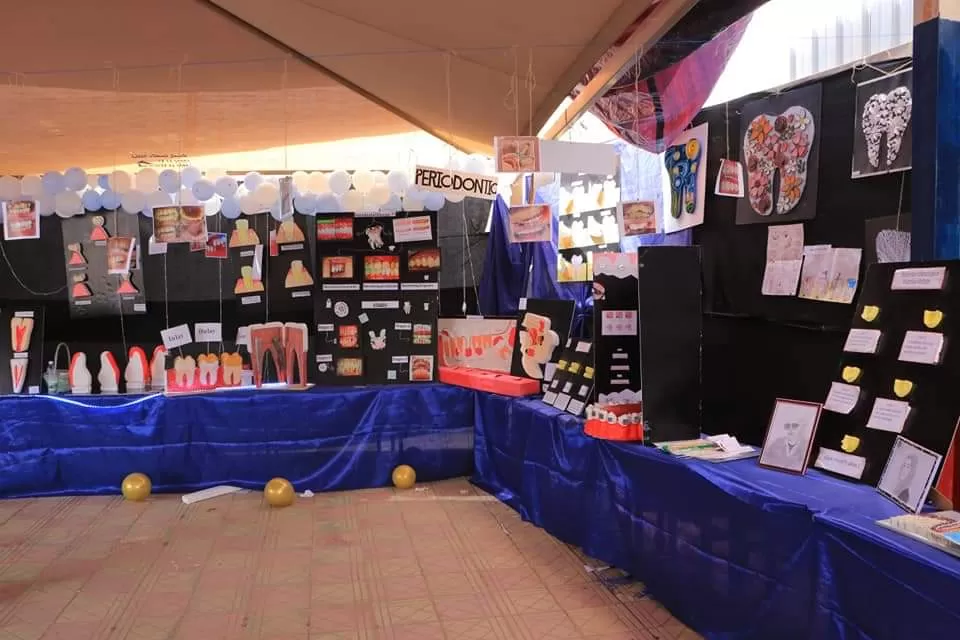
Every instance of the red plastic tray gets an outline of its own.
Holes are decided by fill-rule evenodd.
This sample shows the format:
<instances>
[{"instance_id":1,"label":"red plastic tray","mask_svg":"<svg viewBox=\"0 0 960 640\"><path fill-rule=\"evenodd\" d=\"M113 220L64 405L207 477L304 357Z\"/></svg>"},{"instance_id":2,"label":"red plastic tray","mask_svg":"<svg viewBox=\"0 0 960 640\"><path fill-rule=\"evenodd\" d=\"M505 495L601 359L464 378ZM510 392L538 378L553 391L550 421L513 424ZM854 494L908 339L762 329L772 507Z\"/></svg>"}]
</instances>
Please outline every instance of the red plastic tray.
<instances>
[{"instance_id":1,"label":"red plastic tray","mask_svg":"<svg viewBox=\"0 0 960 640\"><path fill-rule=\"evenodd\" d=\"M540 393L540 381L511 375L494 371L461 367L448 367L440 366L439 371L439 380L444 383L513 397L522 397Z\"/></svg>"}]
</instances>

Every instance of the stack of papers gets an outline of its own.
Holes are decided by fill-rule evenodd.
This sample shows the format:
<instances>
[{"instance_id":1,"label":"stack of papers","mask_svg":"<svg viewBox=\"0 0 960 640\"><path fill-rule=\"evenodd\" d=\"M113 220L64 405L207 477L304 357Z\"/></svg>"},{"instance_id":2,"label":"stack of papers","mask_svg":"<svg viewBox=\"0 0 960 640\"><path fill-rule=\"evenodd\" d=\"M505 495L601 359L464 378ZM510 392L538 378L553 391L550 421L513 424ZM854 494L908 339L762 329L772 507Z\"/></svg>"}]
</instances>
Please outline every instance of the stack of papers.
<instances>
[{"instance_id":1,"label":"stack of papers","mask_svg":"<svg viewBox=\"0 0 960 640\"><path fill-rule=\"evenodd\" d=\"M676 456L716 462L723 462L759 456L759 449L739 443L736 438L727 434L721 434L700 439L657 443L656 446L661 450Z\"/></svg>"}]
</instances>

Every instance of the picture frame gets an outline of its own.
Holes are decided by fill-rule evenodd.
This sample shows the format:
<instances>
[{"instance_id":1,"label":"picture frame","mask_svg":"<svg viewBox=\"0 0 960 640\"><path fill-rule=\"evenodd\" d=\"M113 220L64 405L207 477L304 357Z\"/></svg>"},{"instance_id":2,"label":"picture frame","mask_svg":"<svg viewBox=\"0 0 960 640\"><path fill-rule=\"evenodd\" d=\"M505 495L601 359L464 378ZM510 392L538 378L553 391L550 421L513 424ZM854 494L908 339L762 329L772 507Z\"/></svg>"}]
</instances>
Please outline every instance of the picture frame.
<instances>
[{"instance_id":1,"label":"picture frame","mask_svg":"<svg viewBox=\"0 0 960 640\"><path fill-rule=\"evenodd\" d=\"M777 398L768 426L758 463L761 466L800 475L806 472L809 462L822 408L820 403Z\"/></svg>"},{"instance_id":2,"label":"picture frame","mask_svg":"<svg viewBox=\"0 0 960 640\"><path fill-rule=\"evenodd\" d=\"M941 455L898 434L885 465L877 489L879 493L911 513L919 513L938 474L942 460Z\"/></svg>"}]
</instances>

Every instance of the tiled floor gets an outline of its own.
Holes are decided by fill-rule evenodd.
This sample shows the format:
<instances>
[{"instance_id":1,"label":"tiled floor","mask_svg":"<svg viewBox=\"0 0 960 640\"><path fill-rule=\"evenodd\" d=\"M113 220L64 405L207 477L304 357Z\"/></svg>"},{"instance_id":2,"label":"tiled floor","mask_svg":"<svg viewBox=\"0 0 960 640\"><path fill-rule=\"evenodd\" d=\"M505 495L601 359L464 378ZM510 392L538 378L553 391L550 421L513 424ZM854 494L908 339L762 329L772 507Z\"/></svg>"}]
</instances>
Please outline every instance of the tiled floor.
<instances>
[{"instance_id":1,"label":"tiled floor","mask_svg":"<svg viewBox=\"0 0 960 640\"><path fill-rule=\"evenodd\" d=\"M698 637L643 594L641 585L608 580L610 572L586 569L596 564L522 520L511 510L461 480L424 486L414 491L373 490L300 498L292 508L273 510L263 505L259 493L239 494L186 506L175 496L154 496L148 503L126 503L118 498L77 498L0 501L0 639L132 640L248 638L279 639L546 639L589 638L645 640Z\"/></svg>"}]
</instances>

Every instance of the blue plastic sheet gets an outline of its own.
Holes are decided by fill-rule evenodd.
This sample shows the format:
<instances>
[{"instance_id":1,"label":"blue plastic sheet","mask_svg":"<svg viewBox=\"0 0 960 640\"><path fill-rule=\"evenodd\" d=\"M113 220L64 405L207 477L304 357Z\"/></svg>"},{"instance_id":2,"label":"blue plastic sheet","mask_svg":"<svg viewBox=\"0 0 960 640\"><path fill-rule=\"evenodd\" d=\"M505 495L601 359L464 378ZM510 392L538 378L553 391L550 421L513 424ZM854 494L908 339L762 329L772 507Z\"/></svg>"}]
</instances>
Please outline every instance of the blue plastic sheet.
<instances>
[{"instance_id":1,"label":"blue plastic sheet","mask_svg":"<svg viewBox=\"0 0 960 640\"><path fill-rule=\"evenodd\" d=\"M184 492L227 483L258 490L273 476L289 478L297 490L331 491L388 485L393 467L403 463L413 465L422 481L468 475L472 472L474 391L438 384L389 387L318 389L301 392L260 390L168 397L157 395L137 398L101 396L80 398L7 396L0 398L0 491L1 497L114 494L126 473L141 472L150 475L156 491Z\"/></svg>"},{"instance_id":2,"label":"blue plastic sheet","mask_svg":"<svg viewBox=\"0 0 960 640\"><path fill-rule=\"evenodd\" d=\"M513 400L477 393L474 482L518 510L523 517L600 560L629 571L646 584L650 592L684 622L710 638L792 639L864 639L952 637L960 620L960 560L873 524L875 520L903 512L872 489L812 471L802 477L761 468L752 460L716 464L680 459L637 444L603 442L583 435L581 421L534 400Z\"/></svg>"}]
</instances>

